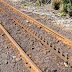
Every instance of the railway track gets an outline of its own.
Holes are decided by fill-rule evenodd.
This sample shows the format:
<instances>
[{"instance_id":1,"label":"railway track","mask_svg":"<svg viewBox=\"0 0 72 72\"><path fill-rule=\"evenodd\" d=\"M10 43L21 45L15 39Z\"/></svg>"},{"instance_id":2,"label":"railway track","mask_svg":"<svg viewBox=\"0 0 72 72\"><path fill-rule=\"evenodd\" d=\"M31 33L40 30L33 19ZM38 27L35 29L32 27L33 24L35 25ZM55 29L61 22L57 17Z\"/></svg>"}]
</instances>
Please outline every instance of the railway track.
<instances>
[{"instance_id":1,"label":"railway track","mask_svg":"<svg viewBox=\"0 0 72 72\"><path fill-rule=\"evenodd\" d=\"M28 66L28 70L29 68L31 72L42 72L33 62L22 49L16 42L9 34L0 23L0 28L8 38L12 43L18 50L22 56L23 59L25 64Z\"/></svg>"},{"instance_id":2,"label":"railway track","mask_svg":"<svg viewBox=\"0 0 72 72\"><path fill-rule=\"evenodd\" d=\"M38 27L41 27L45 29L43 30L47 30L45 31L50 32L55 35L58 39L63 41L65 43L71 46L72 48L72 41L71 41L66 38L62 36L50 29L45 26L37 21L31 18L25 14L16 9L8 4L4 3L6 2L1 1L9 10L19 14L20 16L27 19L32 23L36 25L38 25Z\"/></svg>"},{"instance_id":3,"label":"railway track","mask_svg":"<svg viewBox=\"0 0 72 72\"><path fill-rule=\"evenodd\" d=\"M17 25L17 24L22 28L22 32L23 30L25 34L25 32L31 35L40 42L42 46L44 46L57 55L66 62L68 63L66 64L72 65L72 58L71 53L72 49L71 51L72 46L72 42L58 34L50 29L46 27L40 23L35 20L31 18L25 14L21 12L9 5L2 1L0 1L1 5L3 4L5 8L2 8L0 5L0 9L2 10L1 14L2 12L7 15L8 18L9 16L9 21L13 24ZM45 33L45 36L44 34L43 36L43 32ZM24 21L26 21L26 25L25 22ZM43 31L42 34L41 31ZM47 37L46 35L47 34Z\"/></svg>"},{"instance_id":4,"label":"railway track","mask_svg":"<svg viewBox=\"0 0 72 72\"><path fill-rule=\"evenodd\" d=\"M18 71L22 72L26 71L24 72L29 72L31 71L27 68L29 68L26 64L26 62L25 64L22 58L22 57L17 49L13 44L12 42L11 44L11 42L1 28L0 29L0 72L20 72Z\"/></svg>"}]
</instances>

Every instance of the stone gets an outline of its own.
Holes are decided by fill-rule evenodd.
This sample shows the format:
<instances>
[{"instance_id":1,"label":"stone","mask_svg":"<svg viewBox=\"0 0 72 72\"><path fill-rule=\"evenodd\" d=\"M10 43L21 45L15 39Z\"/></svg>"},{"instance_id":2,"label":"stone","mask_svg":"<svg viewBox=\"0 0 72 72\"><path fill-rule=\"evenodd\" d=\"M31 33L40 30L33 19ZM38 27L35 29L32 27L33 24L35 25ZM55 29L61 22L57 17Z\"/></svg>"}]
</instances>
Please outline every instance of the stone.
<instances>
[{"instance_id":1,"label":"stone","mask_svg":"<svg viewBox=\"0 0 72 72\"><path fill-rule=\"evenodd\" d=\"M8 48L7 44L5 47L6 48Z\"/></svg>"},{"instance_id":2,"label":"stone","mask_svg":"<svg viewBox=\"0 0 72 72\"><path fill-rule=\"evenodd\" d=\"M47 50L47 52L50 52L50 50Z\"/></svg>"},{"instance_id":3,"label":"stone","mask_svg":"<svg viewBox=\"0 0 72 72\"><path fill-rule=\"evenodd\" d=\"M30 26L32 25L27 25Z\"/></svg>"},{"instance_id":4,"label":"stone","mask_svg":"<svg viewBox=\"0 0 72 72\"><path fill-rule=\"evenodd\" d=\"M68 67L67 63L64 62L65 67Z\"/></svg>"},{"instance_id":5,"label":"stone","mask_svg":"<svg viewBox=\"0 0 72 72\"><path fill-rule=\"evenodd\" d=\"M19 55L18 53L18 57L21 57L20 53Z\"/></svg>"},{"instance_id":6,"label":"stone","mask_svg":"<svg viewBox=\"0 0 72 72\"><path fill-rule=\"evenodd\" d=\"M23 59L21 58L16 58L16 62L20 61L21 60Z\"/></svg>"},{"instance_id":7,"label":"stone","mask_svg":"<svg viewBox=\"0 0 72 72\"><path fill-rule=\"evenodd\" d=\"M12 56L13 59L17 57L16 56Z\"/></svg>"},{"instance_id":8,"label":"stone","mask_svg":"<svg viewBox=\"0 0 72 72\"><path fill-rule=\"evenodd\" d=\"M12 54L12 51L10 50L7 51L9 52L7 53Z\"/></svg>"},{"instance_id":9,"label":"stone","mask_svg":"<svg viewBox=\"0 0 72 72\"><path fill-rule=\"evenodd\" d=\"M28 56L31 58L31 55Z\"/></svg>"},{"instance_id":10,"label":"stone","mask_svg":"<svg viewBox=\"0 0 72 72\"><path fill-rule=\"evenodd\" d=\"M47 54L47 51L45 50L42 52L45 54Z\"/></svg>"},{"instance_id":11,"label":"stone","mask_svg":"<svg viewBox=\"0 0 72 72\"><path fill-rule=\"evenodd\" d=\"M8 61L6 60L3 62L6 64L8 64Z\"/></svg>"},{"instance_id":12,"label":"stone","mask_svg":"<svg viewBox=\"0 0 72 72\"><path fill-rule=\"evenodd\" d=\"M26 20L27 23L30 23L28 22L30 21Z\"/></svg>"},{"instance_id":13,"label":"stone","mask_svg":"<svg viewBox=\"0 0 72 72\"><path fill-rule=\"evenodd\" d=\"M46 54L48 53L46 52L50 52L50 50L44 50L43 53Z\"/></svg>"},{"instance_id":14,"label":"stone","mask_svg":"<svg viewBox=\"0 0 72 72\"><path fill-rule=\"evenodd\" d=\"M11 61L14 63L16 63L16 60L14 59Z\"/></svg>"},{"instance_id":15,"label":"stone","mask_svg":"<svg viewBox=\"0 0 72 72\"><path fill-rule=\"evenodd\" d=\"M60 65L64 65L62 61L60 64Z\"/></svg>"}]
</instances>

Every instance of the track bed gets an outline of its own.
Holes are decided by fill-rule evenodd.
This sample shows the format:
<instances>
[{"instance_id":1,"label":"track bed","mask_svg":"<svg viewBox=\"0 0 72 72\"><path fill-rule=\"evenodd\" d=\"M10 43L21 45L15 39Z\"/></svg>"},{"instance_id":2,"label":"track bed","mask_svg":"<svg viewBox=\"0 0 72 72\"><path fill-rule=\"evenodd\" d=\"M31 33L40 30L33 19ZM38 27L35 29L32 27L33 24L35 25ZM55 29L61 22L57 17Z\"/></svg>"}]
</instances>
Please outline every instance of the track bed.
<instances>
[{"instance_id":1,"label":"track bed","mask_svg":"<svg viewBox=\"0 0 72 72\"><path fill-rule=\"evenodd\" d=\"M10 10L10 11L6 8L8 7L6 7L1 4L0 5L5 11L5 14L3 11L3 14L1 10L0 13L0 17L1 23L4 27L14 39L19 45L33 61L39 68L40 69L44 72L52 71L55 72L55 71L58 72L71 72L71 68L69 66L67 67L64 66L64 62L61 58L56 55L62 52L59 51L60 50L57 51L57 48L54 49L52 45L54 44L55 48L56 47L60 47L58 48L63 50L63 52L67 53L68 53L69 56L68 57L65 53L65 55L62 53L62 56L60 57L64 58L65 61L69 61L70 56L72 55L71 52L72 51L71 46L70 46L66 44L62 42L64 41L58 40L59 39L55 36L53 36L55 35L51 33L46 31L41 27L39 26L38 28L38 25L35 25L25 18L22 18L19 14L15 13ZM37 34L41 34L40 35L42 39L41 39L39 40L36 36ZM30 32L31 28L33 31L33 33ZM48 41L48 43L44 43L46 42L47 39ZM54 50L55 52L56 51L57 53L55 54ZM53 50L49 49L52 48ZM45 40L43 40L44 37ZM50 46L47 46L48 45Z\"/></svg>"}]
</instances>

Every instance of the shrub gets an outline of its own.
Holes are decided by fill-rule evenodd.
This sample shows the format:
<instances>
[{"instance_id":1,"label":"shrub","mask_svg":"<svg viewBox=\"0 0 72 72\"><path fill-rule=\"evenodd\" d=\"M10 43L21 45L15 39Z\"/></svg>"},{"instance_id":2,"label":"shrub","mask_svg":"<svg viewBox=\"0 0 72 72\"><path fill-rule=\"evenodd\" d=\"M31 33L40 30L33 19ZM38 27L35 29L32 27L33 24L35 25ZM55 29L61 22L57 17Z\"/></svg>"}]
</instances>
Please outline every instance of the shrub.
<instances>
[{"instance_id":1,"label":"shrub","mask_svg":"<svg viewBox=\"0 0 72 72\"><path fill-rule=\"evenodd\" d=\"M36 5L34 6L41 6L43 4L50 4L51 2L51 0L34 0L36 1Z\"/></svg>"},{"instance_id":2,"label":"shrub","mask_svg":"<svg viewBox=\"0 0 72 72\"><path fill-rule=\"evenodd\" d=\"M70 15L71 17L72 15L72 0L62 0L63 6L64 11Z\"/></svg>"},{"instance_id":3,"label":"shrub","mask_svg":"<svg viewBox=\"0 0 72 72\"><path fill-rule=\"evenodd\" d=\"M50 0L52 1L52 5L55 10L58 10L60 7L61 0Z\"/></svg>"},{"instance_id":4,"label":"shrub","mask_svg":"<svg viewBox=\"0 0 72 72\"><path fill-rule=\"evenodd\" d=\"M39 1L37 1L35 5L36 6L40 6L41 5Z\"/></svg>"}]
</instances>

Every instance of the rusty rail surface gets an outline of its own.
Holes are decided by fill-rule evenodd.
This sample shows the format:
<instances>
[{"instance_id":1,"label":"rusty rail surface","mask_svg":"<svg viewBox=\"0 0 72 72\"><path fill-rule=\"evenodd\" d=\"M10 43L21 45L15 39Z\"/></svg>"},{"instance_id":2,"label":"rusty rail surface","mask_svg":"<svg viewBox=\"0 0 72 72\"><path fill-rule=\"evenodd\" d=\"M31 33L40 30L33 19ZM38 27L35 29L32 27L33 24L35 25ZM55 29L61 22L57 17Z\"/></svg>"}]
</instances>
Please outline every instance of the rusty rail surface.
<instances>
[{"instance_id":1,"label":"rusty rail surface","mask_svg":"<svg viewBox=\"0 0 72 72\"><path fill-rule=\"evenodd\" d=\"M63 50L58 47L55 47L55 45L49 42L48 43L48 39L47 41L43 36L39 36L41 35L39 34L33 30L29 27L21 23L20 20L19 21L16 17L12 16L11 15L12 22L21 26L22 30L25 30L39 41L46 47L50 50L52 51L62 59L70 65L72 65L72 56L69 57L68 53L64 53Z\"/></svg>"},{"instance_id":2,"label":"rusty rail surface","mask_svg":"<svg viewBox=\"0 0 72 72\"><path fill-rule=\"evenodd\" d=\"M0 2L4 4L8 9L18 14L23 17L24 17L30 21L32 23L36 25L38 25L38 27L41 27L48 32L52 33L53 35L54 33L54 37L55 36L60 40L64 42L66 44L70 45L72 48L72 41L71 41L64 37L59 34L51 29L45 26L41 23L35 20L27 15L20 11L8 4L1 0L0 1Z\"/></svg>"},{"instance_id":3,"label":"rusty rail surface","mask_svg":"<svg viewBox=\"0 0 72 72\"><path fill-rule=\"evenodd\" d=\"M23 31L24 30L25 30L38 40L46 47L48 47L48 49L52 51L62 59L70 65L72 66L72 56L69 56L68 53L63 52L63 50L61 48L57 47L55 47L55 45L49 42L48 44L48 40L46 40L43 36L39 36L41 35L39 34L33 30L29 27L21 23L20 20L19 21L16 17L12 16L11 15L12 22L14 22L21 26ZM72 49L72 41L70 41L66 38L65 38L52 30L48 28L42 24L31 18L25 14L14 8L8 4L0 0L1 2L2 3L10 10L14 12L15 13L19 14L20 16L24 18L24 17L29 20L32 24L38 25L38 27L41 27L48 32L52 33L52 34L58 38L60 40L66 44L69 44L67 45L71 46Z\"/></svg>"},{"instance_id":4,"label":"rusty rail surface","mask_svg":"<svg viewBox=\"0 0 72 72\"><path fill-rule=\"evenodd\" d=\"M7 14L5 15L9 16L7 12L5 12L5 10L1 7L0 6L1 14Z\"/></svg>"},{"instance_id":5,"label":"rusty rail surface","mask_svg":"<svg viewBox=\"0 0 72 72\"><path fill-rule=\"evenodd\" d=\"M30 67L31 72L42 72L33 62L26 54L22 49L15 41L4 28L0 23L0 27L2 30L6 35L13 44L18 50L22 56L22 57L24 61L28 67L29 68Z\"/></svg>"}]
</instances>

